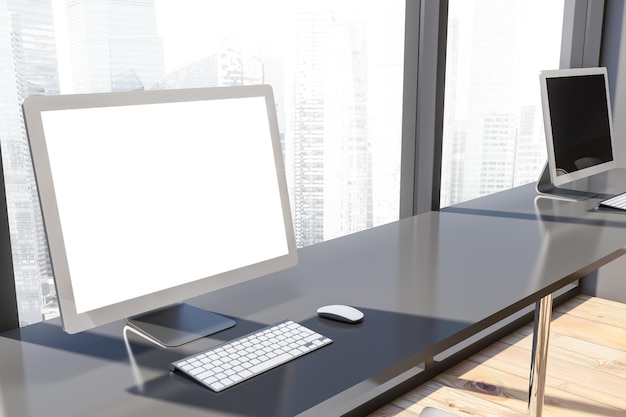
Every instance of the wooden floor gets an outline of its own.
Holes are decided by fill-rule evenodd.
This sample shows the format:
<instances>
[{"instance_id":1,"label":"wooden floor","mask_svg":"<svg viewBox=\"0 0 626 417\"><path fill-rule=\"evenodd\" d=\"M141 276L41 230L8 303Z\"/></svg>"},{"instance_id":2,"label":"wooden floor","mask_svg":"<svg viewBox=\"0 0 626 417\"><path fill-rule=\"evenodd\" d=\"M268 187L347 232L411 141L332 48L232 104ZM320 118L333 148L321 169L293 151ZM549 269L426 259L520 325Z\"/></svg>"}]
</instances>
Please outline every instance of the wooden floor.
<instances>
[{"instance_id":1,"label":"wooden floor","mask_svg":"<svg viewBox=\"0 0 626 417\"><path fill-rule=\"evenodd\" d=\"M626 416L626 305L592 297L578 296L564 304L555 308L551 322L546 384L546 394L543 416ZM532 326L528 325L487 348L373 413L369 417L416 417L424 407L430 406L446 410L458 416L526 416L532 339Z\"/></svg>"}]
</instances>

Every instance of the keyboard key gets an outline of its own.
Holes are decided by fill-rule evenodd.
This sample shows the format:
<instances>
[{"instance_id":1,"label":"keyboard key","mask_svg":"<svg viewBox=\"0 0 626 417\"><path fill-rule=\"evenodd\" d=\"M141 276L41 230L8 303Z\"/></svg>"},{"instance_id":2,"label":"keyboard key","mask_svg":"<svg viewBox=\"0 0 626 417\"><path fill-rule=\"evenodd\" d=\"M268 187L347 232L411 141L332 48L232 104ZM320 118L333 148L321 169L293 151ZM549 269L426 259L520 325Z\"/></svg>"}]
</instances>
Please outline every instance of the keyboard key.
<instances>
[{"instance_id":1,"label":"keyboard key","mask_svg":"<svg viewBox=\"0 0 626 417\"><path fill-rule=\"evenodd\" d=\"M291 355L286 353L269 360L261 363L249 369L254 373L260 373L272 368L278 365L286 362L295 357Z\"/></svg>"}]
</instances>

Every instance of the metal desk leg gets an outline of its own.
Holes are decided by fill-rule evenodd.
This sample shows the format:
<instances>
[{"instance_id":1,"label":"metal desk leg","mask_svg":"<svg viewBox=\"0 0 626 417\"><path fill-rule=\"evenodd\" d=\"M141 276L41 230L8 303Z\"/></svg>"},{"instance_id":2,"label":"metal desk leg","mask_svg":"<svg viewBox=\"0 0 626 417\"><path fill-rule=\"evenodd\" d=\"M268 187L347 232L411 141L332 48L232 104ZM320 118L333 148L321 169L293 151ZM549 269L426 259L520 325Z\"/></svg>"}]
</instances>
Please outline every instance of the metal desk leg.
<instances>
[{"instance_id":1,"label":"metal desk leg","mask_svg":"<svg viewBox=\"0 0 626 417\"><path fill-rule=\"evenodd\" d=\"M553 295L551 294L544 297L536 303L533 339L533 344L531 365L528 410L528 417L541 417L544 402L546 371L550 325L552 314Z\"/></svg>"}]
</instances>

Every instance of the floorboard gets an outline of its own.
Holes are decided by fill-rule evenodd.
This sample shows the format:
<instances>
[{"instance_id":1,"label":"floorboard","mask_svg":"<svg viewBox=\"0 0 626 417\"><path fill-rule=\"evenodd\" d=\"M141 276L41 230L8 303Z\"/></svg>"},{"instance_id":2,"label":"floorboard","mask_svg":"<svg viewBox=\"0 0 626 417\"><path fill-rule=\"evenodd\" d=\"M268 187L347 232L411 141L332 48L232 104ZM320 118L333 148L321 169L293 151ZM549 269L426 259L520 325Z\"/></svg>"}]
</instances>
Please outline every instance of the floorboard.
<instances>
[{"instance_id":1,"label":"floorboard","mask_svg":"<svg viewBox=\"0 0 626 417\"><path fill-rule=\"evenodd\" d=\"M626 416L626 305L595 297L580 295L554 309L550 330L545 401L543 417ZM528 383L532 342L532 325L527 325L505 337L443 373L376 411L369 417L418 417L422 409L428 406L439 408L464 417L523 416L527 415Z\"/></svg>"}]
</instances>

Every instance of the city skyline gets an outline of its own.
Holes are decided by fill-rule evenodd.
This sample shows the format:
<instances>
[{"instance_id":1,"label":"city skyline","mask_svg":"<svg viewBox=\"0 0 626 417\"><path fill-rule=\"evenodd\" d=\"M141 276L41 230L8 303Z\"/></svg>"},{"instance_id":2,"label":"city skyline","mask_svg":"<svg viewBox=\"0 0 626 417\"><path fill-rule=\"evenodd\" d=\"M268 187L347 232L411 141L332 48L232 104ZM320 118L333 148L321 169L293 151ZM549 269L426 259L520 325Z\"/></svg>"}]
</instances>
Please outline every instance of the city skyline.
<instances>
[{"instance_id":1,"label":"city skyline","mask_svg":"<svg viewBox=\"0 0 626 417\"><path fill-rule=\"evenodd\" d=\"M313 2L305 7L291 7L293 23L286 25L289 40L274 48L263 45L254 32L244 34L225 32L211 38L211 45L218 45L218 50L199 48L194 57L177 66L166 64L168 40L162 37L158 28L157 2L152 0L125 3L111 0L69 0L65 2L42 0L31 8L19 8L31 3L25 0L10 0L12 14L25 20L46 10L44 21L38 20L39 28L46 26L46 37L33 38L47 45L56 45L56 49L42 48L53 76L43 78L55 80L54 87L46 86L15 94L6 104L15 106L27 95L77 93L271 83L274 87L298 244L304 246L397 219L398 215L399 171L402 53L403 29L385 30L385 40L394 39L396 57L388 62L378 63L370 51L391 53L374 34L384 31L356 16ZM16 281L20 290L20 320L25 324L56 315L52 274L30 166L24 127L14 122L15 139L19 144L15 156L4 155L5 160L21 159L26 165L18 168L26 179L17 180L23 190L12 198L9 211L29 217L29 233L13 230L12 241L26 240L29 246L15 245ZM37 55L37 41L28 50L35 54L22 60L15 42L17 29L7 27L0 36L13 40L11 46L0 47L0 53L11 55L9 62L37 70L44 55ZM382 147L396 146L395 161L374 161L372 149ZM15 83L27 85L42 74L14 71L22 77ZM403 8L385 11L386 20L395 22L402 19ZM384 112L378 116L388 124L375 121L369 129L369 108ZM370 79L396 78L393 89L386 88L382 83L370 84ZM361 14L373 6L360 7L355 2L351 6ZM57 25L60 5L64 24ZM373 201L375 193L384 203L376 205ZM22 120L14 109L12 121ZM3 136L3 146L12 143ZM383 175L375 175L375 164Z\"/></svg>"},{"instance_id":2,"label":"city skyline","mask_svg":"<svg viewBox=\"0 0 626 417\"><path fill-rule=\"evenodd\" d=\"M443 207L531 182L536 181L546 161L546 149L539 91L539 70L558 68L560 55L561 25L556 24L563 14L563 2L550 2L550 7L535 13L545 2L536 1L504 3L498 0L466 1L456 0L451 2L449 12L442 164L441 203ZM530 33L526 30L531 21L540 28ZM543 20L545 24L540 26L536 19Z\"/></svg>"},{"instance_id":3,"label":"city skyline","mask_svg":"<svg viewBox=\"0 0 626 417\"><path fill-rule=\"evenodd\" d=\"M0 56L4 73L17 75L17 79L3 78L0 84L7 93L0 100L4 130L1 134L20 315L23 324L56 315L54 286L19 103L27 95L222 86L265 83L273 85L298 246L305 246L396 220L399 215L399 200L404 30L403 2L380 8L373 2L345 2L335 10L333 4L313 2L302 7L283 1L282 26L250 16L228 28L225 22L195 32L189 27L198 15L183 23L179 8L171 18L184 26L178 33L172 21L163 29L165 2L154 0L126 3L110 0L92 0L92 11L80 7L87 0L0 0L0 12L12 18L0 25ZM531 65L533 39L525 39L522 35L529 6L516 3L519 8L495 7L497 2L452 2L449 19L441 194L443 206L533 181L546 159L538 91L532 95L537 69L528 70L532 65L546 67L546 57L557 63L560 35L550 38L551 46ZM184 47L171 59L172 46L183 39ZM516 82L526 70L530 83ZM272 26L270 33L261 35L263 24ZM211 21L221 20L218 12L206 17ZM244 23L250 24L250 32L240 30Z\"/></svg>"}]
</instances>

